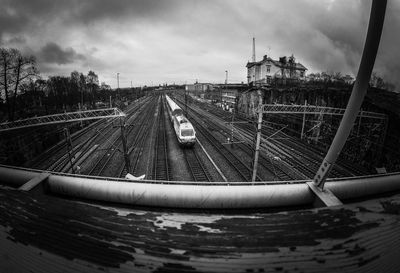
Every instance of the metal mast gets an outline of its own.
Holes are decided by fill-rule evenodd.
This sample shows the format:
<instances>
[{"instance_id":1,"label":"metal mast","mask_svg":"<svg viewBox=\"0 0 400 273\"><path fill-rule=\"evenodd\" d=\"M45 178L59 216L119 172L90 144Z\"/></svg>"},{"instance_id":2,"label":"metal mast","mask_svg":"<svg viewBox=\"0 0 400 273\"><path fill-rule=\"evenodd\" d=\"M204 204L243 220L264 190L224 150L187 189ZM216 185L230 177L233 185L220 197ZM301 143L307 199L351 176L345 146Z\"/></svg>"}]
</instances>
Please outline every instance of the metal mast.
<instances>
[{"instance_id":1,"label":"metal mast","mask_svg":"<svg viewBox=\"0 0 400 273\"><path fill-rule=\"evenodd\" d=\"M255 47L255 37L253 37L252 53L252 62L256 62L256 58Z\"/></svg>"}]
</instances>

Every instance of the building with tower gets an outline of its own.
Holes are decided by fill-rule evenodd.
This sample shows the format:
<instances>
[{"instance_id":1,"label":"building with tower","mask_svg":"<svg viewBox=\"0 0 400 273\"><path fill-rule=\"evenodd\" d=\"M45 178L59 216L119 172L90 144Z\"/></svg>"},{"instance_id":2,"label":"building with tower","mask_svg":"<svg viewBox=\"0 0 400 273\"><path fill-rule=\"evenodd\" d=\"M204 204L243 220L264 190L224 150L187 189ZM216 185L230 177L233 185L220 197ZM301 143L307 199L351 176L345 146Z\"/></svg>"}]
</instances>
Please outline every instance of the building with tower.
<instances>
[{"instance_id":1,"label":"building with tower","mask_svg":"<svg viewBox=\"0 0 400 273\"><path fill-rule=\"evenodd\" d=\"M279 58L279 60L274 60L266 55L264 55L263 59L259 61L248 62L246 66L247 68L247 79L249 85L259 85L286 84L300 82L305 80L305 76L307 69L304 65L296 61L293 55L289 57L284 56Z\"/></svg>"},{"instance_id":2,"label":"building with tower","mask_svg":"<svg viewBox=\"0 0 400 273\"><path fill-rule=\"evenodd\" d=\"M279 58L279 60L274 60L266 55L265 54L261 61L256 61L255 39L253 36L252 53L252 61L247 63L247 81L249 85L283 85L301 82L306 79L305 74L307 68L300 63L296 63L295 57L293 55L289 57L284 56Z\"/></svg>"}]
</instances>

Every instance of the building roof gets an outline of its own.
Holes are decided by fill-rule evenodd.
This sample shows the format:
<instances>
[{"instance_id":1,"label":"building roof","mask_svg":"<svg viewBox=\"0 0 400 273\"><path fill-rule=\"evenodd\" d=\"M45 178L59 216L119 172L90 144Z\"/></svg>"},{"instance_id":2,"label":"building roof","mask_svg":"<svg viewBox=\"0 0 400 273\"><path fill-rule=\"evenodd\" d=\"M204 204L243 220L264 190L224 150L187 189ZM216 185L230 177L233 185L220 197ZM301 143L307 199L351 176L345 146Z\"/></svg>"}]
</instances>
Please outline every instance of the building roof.
<instances>
[{"instance_id":1,"label":"building roof","mask_svg":"<svg viewBox=\"0 0 400 273\"><path fill-rule=\"evenodd\" d=\"M264 57L261 61L255 62L248 62L246 65L247 68L258 65L261 65L267 62L271 63L280 68L290 68L291 64L290 62L283 62L280 60L273 60L272 58L265 56ZM293 62L294 66L293 68L297 70L308 70L305 66L300 63ZM285 58L286 61L286 57L282 57Z\"/></svg>"}]
</instances>

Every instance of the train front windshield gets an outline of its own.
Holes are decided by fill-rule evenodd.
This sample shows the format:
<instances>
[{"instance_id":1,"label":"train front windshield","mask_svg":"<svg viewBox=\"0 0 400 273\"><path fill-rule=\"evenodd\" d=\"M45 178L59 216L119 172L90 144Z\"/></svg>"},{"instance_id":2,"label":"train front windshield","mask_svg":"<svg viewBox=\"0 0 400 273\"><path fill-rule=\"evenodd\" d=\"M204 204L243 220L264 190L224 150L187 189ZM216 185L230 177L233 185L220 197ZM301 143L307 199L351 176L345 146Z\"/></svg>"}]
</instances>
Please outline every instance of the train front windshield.
<instances>
[{"instance_id":1,"label":"train front windshield","mask_svg":"<svg viewBox=\"0 0 400 273\"><path fill-rule=\"evenodd\" d=\"M193 130L191 129L182 129L181 131L181 135L182 137L186 137L193 136L194 134Z\"/></svg>"}]
</instances>

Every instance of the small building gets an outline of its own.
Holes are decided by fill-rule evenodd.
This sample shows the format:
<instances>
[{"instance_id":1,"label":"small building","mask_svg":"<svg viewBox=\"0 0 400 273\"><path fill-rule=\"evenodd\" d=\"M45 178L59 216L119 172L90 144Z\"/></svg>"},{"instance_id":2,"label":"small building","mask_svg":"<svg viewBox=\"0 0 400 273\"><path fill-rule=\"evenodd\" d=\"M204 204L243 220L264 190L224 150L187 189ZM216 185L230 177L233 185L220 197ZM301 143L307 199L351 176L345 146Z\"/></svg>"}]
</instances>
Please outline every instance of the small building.
<instances>
[{"instance_id":1,"label":"small building","mask_svg":"<svg viewBox=\"0 0 400 273\"><path fill-rule=\"evenodd\" d=\"M191 94L201 98L205 98L206 94L205 96L206 93L211 91L214 89L213 84L209 83L199 83L197 82L193 84L186 84L185 87L185 91L189 92Z\"/></svg>"},{"instance_id":2,"label":"small building","mask_svg":"<svg viewBox=\"0 0 400 273\"><path fill-rule=\"evenodd\" d=\"M248 62L246 66L247 68L247 77L249 85L272 85L273 83L282 84L284 85L288 83L303 81L305 80L305 73L307 69L300 63L296 63L295 59L293 55L288 58L286 56L278 58L280 60L274 60L266 55L265 55L261 61L255 62Z\"/></svg>"},{"instance_id":3,"label":"small building","mask_svg":"<svg viewBox=\"0 0 400 273\"><path fill-rule=\"evenodd\" d=\"M248 88L247 84L239 83L234 83L230 84L215 84L210 92L208 92L208 98L215 102L220 103L221 103L221 108L222 106L225 110L229 110L234 108L241 93L248 89Z\"/></svg>"},{"instance_id":4,"label":"small building","mask_svg":"<svg viewBox=\"0 0 400 273\"><path fill-rule=\"evenodd\" d=\"M197 82L193 84L186 84L185 86L185 90L190 92L197 93L201 93L207 91L212 90L213 86L213 84L209 83L199 83Z\"/></svg>"}]
</instances>

